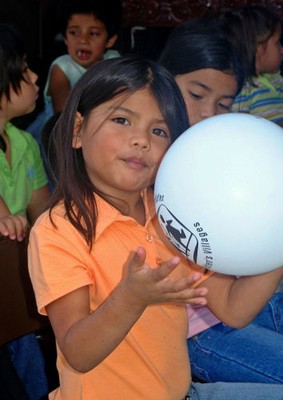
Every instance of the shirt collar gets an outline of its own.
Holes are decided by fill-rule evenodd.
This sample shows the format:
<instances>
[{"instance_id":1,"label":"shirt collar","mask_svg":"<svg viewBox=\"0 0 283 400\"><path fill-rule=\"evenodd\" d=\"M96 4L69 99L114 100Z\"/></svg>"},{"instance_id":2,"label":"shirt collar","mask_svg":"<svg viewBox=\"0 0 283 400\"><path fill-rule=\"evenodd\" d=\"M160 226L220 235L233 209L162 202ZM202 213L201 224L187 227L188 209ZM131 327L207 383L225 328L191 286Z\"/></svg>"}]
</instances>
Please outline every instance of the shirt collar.
<instances>
[{"instance_id":1,"label":"shirt collar","mask_svg":"<svg viewBox=\"0 0 283 400\"><path fill-rule=\"evenodd\" d=\"M122 214L119 210L114 207L97 194L95 194L95 198L97 205L98 215L98 219L96 229L96 239L109 227L113 224L119 221L123 222L131 222L136 225L138 224L132 217L126 216ZM146 216L146 222L145 226L152 220L155 215L155 210L153 192L151 189L146 189L142 192L142 196L144 201Z\"/></svg>"}]
</instances>

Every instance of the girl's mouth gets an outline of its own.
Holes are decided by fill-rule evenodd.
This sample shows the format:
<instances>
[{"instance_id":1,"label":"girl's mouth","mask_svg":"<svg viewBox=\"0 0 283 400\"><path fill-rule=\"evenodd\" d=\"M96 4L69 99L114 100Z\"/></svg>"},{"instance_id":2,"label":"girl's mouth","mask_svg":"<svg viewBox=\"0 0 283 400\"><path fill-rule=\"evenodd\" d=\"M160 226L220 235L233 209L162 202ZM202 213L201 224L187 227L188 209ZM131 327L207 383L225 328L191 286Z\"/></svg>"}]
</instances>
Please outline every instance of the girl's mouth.
<instances>
[{"instance_id":1,"label":"girl's mouth","mask_svg":"<svg viewBox=\"0 0 283 400\"><path fill-rule=\"evenodd\" d=\"M145 162L141 159L136 157L130 157L125 159L124 158L125 163L131 168L136 169L142 169L146 167L146 166Z\"/></svg>"}]
</instances>

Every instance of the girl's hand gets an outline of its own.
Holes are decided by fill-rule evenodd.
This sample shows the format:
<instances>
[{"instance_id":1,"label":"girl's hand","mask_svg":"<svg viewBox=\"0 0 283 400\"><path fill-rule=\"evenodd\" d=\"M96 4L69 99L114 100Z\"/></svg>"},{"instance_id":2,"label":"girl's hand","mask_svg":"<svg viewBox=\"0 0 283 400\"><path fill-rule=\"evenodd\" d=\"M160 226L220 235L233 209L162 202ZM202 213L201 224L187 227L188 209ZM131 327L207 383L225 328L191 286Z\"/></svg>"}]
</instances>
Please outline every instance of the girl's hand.
<instances>
[{"instance_id":1,"label":"girl's hand","mask_svg":"<svg viewBox=\"0 0 283 400\"><path fill-rule=\"evenodd\" d=\"M26 218L20 215L13 215L11 214L4 217L0 218L0 235L7 237L8 237L12 240L18 239L16 240L21 241L25 238L25 237L27 233L29 225L29 224Z\"/></svg>"},{"instance_id":2,"label":"girl's hand","mask_svg":"<svg viewBox=\"0 0 283 400\"><path fill-rule=\"evenodd\" d=\"M175 279L169 275L177 267L180 262L179 258L175 257L165 262L158 268L153 269L145 263L146 253L144 248L139 247L129 263L127 275L122 283L127 293L131 298L132 304L136 302L138 306L145 307L149 304L167 302L177 302L202 305L207 304L206 295L208 291L206 288L191 288L191 285L200 279L201 275L196 273L191 276Z\"/></svg>"}]
</instances>

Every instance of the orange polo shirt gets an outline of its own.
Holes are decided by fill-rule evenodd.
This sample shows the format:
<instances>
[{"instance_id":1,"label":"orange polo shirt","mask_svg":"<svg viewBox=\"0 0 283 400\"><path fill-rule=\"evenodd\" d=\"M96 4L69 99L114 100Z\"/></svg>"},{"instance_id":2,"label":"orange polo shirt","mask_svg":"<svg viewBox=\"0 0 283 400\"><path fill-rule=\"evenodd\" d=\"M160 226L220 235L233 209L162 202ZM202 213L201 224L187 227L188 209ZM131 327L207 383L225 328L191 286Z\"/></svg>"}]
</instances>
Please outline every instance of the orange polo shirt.
<instances>
[{"instance_id":1,"label":"orange polo shirt","mask_svg":"<svg viewBox=\"0 0 283 400\"><path fill-rule=\"evenodd\" d=\"M130 253L136 250L139 245L146 249L147 258L146 262L153 268L157 268L161 261L171 258L177 251L169 244L159 238L159 227L154 207L153 195L151 191L144 196L146 212L146 223L143 227L133 219L123 215L100 197L96 195L99 215L96 238L91 253L83 238L64 216L63 206L58 206L53 214L57 230L51 223L47 212L38 219L30 234L29 259L29 268L40 314L46 314L45 306L59 298L85 285L89 285L90 297L90 306L92 313L103 302L120 281ZM50 399L62 400L126 400L181 400L186 394L189 388L191 375L186 343L187 333L187 316L185 306L168 303L149 306L116 349L96 367L88 373L80 373L71 368L58 348L57 366L60 380L60 387L50 394ZM192 272L192 268L184 258L173 273L177 278ZM202 278L208 278L209 273Z\"/></svg>"}]
</instances>

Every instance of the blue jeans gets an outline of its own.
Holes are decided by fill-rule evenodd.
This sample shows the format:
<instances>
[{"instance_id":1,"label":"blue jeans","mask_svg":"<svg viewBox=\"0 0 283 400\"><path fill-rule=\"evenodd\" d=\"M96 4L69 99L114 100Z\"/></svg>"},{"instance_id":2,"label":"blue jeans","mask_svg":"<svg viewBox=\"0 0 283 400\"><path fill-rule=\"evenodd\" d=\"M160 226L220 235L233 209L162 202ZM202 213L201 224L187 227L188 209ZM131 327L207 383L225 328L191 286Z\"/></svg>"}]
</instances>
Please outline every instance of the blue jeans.
<instances>
[{"instance_id":1,"label":"blue jeans","mask_svg":"<svg viewBox=\"0 0 283 400\"><path fill-rule=\"evenodd\" d=\"M33 333L20 337L20 338L9 343L7 346L12 362L24 386L30 400L40 400L43 396L47 396L49 390L47 377L45 371L45 364L43 355L41 351L40 346L34 333Z\"/></svg>"},{"instance_id":2,"label":"blue jeans","mask_svg":"<svg viewBox=\"0 0 283 400\"><path fill-rule=\"evenodd\" d=\"M221 323L214 326L189 339L188 344L192 370L192 375L204 382L251 382L283 384L283 293L275 293L270 301L252 323L242 329L233 329ZM283 399L283 390L281 399Z\"/></svg>"},{"instance_id":3,"label":"blue jeans","mask_svg":"<svg viewBox=\"0 0 283 400\"><path fill-rule=\"evenodd\" d=\"M283 385L266 384L254 383L231 383L219 382L217 383L192 383L190 389L188 393L188 399L193 400L283 400Z\"/></svg>"}]
</instances>

